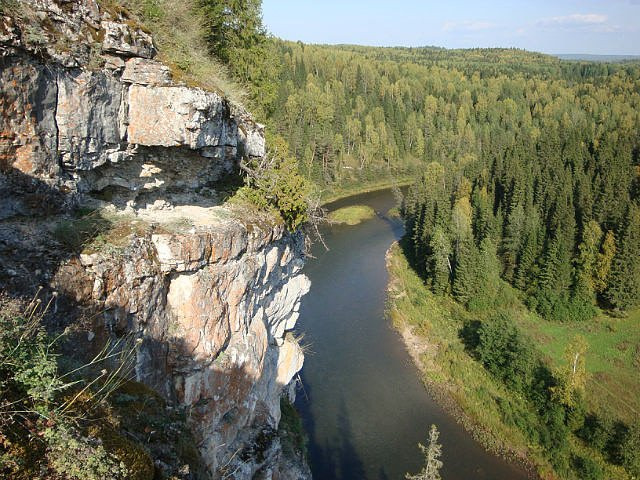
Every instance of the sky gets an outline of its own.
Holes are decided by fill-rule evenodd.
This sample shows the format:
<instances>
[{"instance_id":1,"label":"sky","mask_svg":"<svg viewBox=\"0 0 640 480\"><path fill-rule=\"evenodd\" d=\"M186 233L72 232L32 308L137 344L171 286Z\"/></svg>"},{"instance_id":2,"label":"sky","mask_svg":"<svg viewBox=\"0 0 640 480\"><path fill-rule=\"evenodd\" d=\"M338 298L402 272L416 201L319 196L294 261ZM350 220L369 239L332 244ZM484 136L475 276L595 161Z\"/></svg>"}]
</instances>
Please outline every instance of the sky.
<instances>
[{"instance_id":1,"label":"sky","mask_svg":"<svg viewBox=\"0 0 640 480\"><path fill-rule=\"evenodd\" d=\"M494 47L514 47L551 54L599 54L640 55L640 0L540 0L534 1L474 0L263 0L263 20L268 30L280 38L308 43L353 44L380 46L437 46L449 48Z\"/></svg>"}]
</instances>

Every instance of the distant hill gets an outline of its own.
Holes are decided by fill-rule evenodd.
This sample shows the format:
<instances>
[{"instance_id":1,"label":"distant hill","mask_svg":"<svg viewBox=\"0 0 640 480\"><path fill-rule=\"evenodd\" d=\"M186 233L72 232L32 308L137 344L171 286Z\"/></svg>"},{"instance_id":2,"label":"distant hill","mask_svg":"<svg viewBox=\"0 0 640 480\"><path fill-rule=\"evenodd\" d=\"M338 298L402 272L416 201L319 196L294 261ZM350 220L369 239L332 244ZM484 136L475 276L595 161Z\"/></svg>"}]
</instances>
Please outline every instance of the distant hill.
<instances>
[{"instance_id":1,"label":"distant hill","mask_svg":"<svg viewBox=\"0 0 640 480\"><path fill-rule=\"evenodd\" d=\"M578 60L600 62L613 62L634 61L632 60L640 61L640 55L606 55L584 54L558 54L553 56L555 56L561 59L566 60Z\"/></svg>"}]
</instances>

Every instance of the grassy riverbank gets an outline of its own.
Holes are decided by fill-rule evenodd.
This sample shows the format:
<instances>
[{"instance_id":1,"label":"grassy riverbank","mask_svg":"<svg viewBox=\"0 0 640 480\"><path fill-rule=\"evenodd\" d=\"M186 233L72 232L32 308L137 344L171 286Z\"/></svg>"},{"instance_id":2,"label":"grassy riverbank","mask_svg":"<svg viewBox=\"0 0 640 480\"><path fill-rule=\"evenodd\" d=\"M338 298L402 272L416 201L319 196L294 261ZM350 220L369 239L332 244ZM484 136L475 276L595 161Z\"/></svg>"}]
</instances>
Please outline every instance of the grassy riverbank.
<instances>
[{"instance_id":1,"label":"grassy riverbank","mask_svg":"<svg viewBox=\"0 0 640 480\"><path fill-rule=\"evenodd\" d=\"M551 364L559 367L567 362L563 357L564 346L577 334L583 336L588 344L586 363L586 369L590 379L586 394L587 407L591 411L597 412L603 417L620 419L630 424L640 416L640 310L634 310L625 318L612 318L604 315L579 323L559 323L542 321L536 315L523 315L518 320L518 326L530 336Z\"/></svg>"},{"instance_id":2,"label":"grassy riverbank","mask_svg":"<svg viewBox=\"0 0 640 480\"><path fill-rule=\"evenodd\" d=\"M345 224L351 226L356 225L375 216L375 210L369 206L363 205L353 205L355 206L344 207L329 213L328 218L330 223L335 224Z\"/></svg>"},{"instance_id":3,"label":"grassy riverbank","mask_svg":"<svg viewBox=\"0 0 640 480\"><path fill-rule=\"evenodd\" d=\"M390 276L388 308L390 319L401 334L410 353L423 374L425 384L441 402L489 450L509 457L538 472L542 478L557 478L547 456L539 445L530 441L512 419L517 413L530 411L531 407L522 396L507 388L468 353L459 333L467 321L484 320L483 314L471 313L451 298L434 295L413 271L398 245L394 245L387 254L387 263ZM540 348L551 368L560 363L563 347L563 336L568 335L568 327L535 319L518 301L508 308L518 323L518 328ZM601 320L603 326L599 329L585 325L585 329L592 328L587 340L594 353L586 364L592 379L600 372L612 346L618 345L610 335L603 335L607 331L606 320ZM606 462L600 453L588 447L573 434L567 437L572 458L590 458L603 475L595 478L618 479L630 478L622 468ZM631 343L638 336L633 317L616 324L620 336L629 335L629 347L619 355L623 362L633 362ZM615 370L615 363L604 371L610 380L606 390L623 391L624 377L631 373L626 366ZM604 401L598 389L588 389L588 408L595 408ZM609 408L615 408L614 402L608 402ZM513 417L505 412L514 412ZM618 412L611 412L619 418Z\"/></svg>"},{"instance_id":4,"label":"grassy riverbank","mask_svg":"<svg viewBox=\"0 0 640 480\"><path fill-rule=\"evenodd\" d=\"M326 205L341 199L361 194L388 189L394 187L400 187L408 185L414 181L414 178L410 176L402 176L395 178L386 178L378 181L349 183L333 186L322 191L320 196L322 205Z\"/></svg>"}]
</instances>

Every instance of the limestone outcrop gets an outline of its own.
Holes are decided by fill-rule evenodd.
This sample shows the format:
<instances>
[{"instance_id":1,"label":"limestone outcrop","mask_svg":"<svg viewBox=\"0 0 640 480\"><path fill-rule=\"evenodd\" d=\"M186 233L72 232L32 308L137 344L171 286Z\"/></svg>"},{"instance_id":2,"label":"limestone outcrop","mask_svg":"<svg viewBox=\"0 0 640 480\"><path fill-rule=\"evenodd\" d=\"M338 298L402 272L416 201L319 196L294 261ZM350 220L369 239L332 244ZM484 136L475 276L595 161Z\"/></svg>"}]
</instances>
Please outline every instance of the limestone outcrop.
<instances>
[{"instance_id":1,"label":"limestone outcrop","mask_svg":"<svg viewBox=\"0 0 640 480\"><path fill-rule=\"evenodd\" d=\"M28 14L0 18L0 289L42 284L80 312L92 312L80 349L90 350L108 337L132 336L140 342L135 369L136 378L157 390L172 404L186 409L200 452L212 478L311 478L307 467L284 457L278 434L281 395L294 395L295 378L303 363L304 354L291 332L297 320L300 300L310 287L302 271L304 242L300 233L288 233L281 223L268 216L234 210L222 203L217 184L236 172L239 159L265 155L264 129L245 111L216 93L175 83L168 68L154 59L157 51L151 35L120 11L104 10L95 0L27 0L19 2ZM74 225L69 213L79 204L106 211L118 229L117 246L105 241L77 254L55 253L59 242L50 234L63 222ZM16 256L27 247L35 256Z\"/></svg>"},{"instance_id":2,"label":"limestone outcrop","mask_svg":"<svg viewBox=\"0 0 640 480\"><path fill-rule=\"evenodd\" d=\"M20 25L10 17L0 18L0 110L0 168L6 174L5 185L10 181L21 194L26 176L49 208L62 209L86 196L109 196L111 201L131 204L168 196L167 189L211 192L210 186L232 173L240 156L262 157L265 151L264 130L242 108L233 105L216 93L172 83L170 69L152 59L156 52L151 35L117 13L100 10L95 0L77 0L62 2L50 0L21 2L31 18L43 18L41 24ZM0 219L17 214L33 214L41 210L15 196L13 204L0 206Z\"/></svg>"},{"instance_id":3,"label":"limestone outcrop","mask_svg":"<svg viewBox=\"0 0 640 480\"><path fill-rule=\"evenodd\" d=\"M231 219L216 218L213 214L210 222L192 227L192 232L163 232L162 222L155 229L160 232L137 237L116 255L111 251L82 254L77 261L65 264L56 274L52 284L58 292L74 296L79 303L94 306L101 314L95 328L105 327L102 335L135 332L142 340L136 364L136 377L172 401L187 407L203 458L211 470L219 475L235 471L235 478L251 478L258 471L276 470L280 453L277 449L255 455L257 437L271 436L267 446L273 450L280 413L280 395L288 393L305 356L293 335L285 333L295 326L301 297L309 290L309 281L303 273L302 236L288 234L282 226L263 222L262 226ZM100 334L92 340L101 344Z\"/></svg>"}]
</instances>

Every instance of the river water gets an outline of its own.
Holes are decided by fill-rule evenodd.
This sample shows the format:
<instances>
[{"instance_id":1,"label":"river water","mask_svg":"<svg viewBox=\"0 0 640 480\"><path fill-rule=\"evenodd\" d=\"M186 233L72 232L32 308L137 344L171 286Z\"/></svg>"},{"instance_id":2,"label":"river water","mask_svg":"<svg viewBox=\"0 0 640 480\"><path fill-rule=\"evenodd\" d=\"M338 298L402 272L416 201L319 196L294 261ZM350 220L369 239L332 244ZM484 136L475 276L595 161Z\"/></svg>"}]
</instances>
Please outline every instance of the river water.
<instances>
[{"instance_id":1,"label":"river water","mask_svg":"<svg viewBox=\"0 0 640 480\"><path fill-rule=\"evenodd\" d=\"M391 243L402 235L402 223L387 218L385 214L395 204L391 192L387 190L348 198L330 205L329 209L358 204L371 205L380 215L356 226L333 226L324 228L324 237L330 251L316 243L305 270L312 282L311 292L303 298L298 328L310 350L306 357L302 375L304 389L299 391L296 403L310 440L309 458L315 480L403 479L406 472L417 473L423 464L423 457L417 446L418 442L426 443L429 425L437 424L443 449L441 474L444 480L525 479L527 475L516 467L486 452L428 394L420 380L419 373L406 352L399 336L392 328L384 315L387 279L385 253Z\"/></svg>"}]
</instances>

